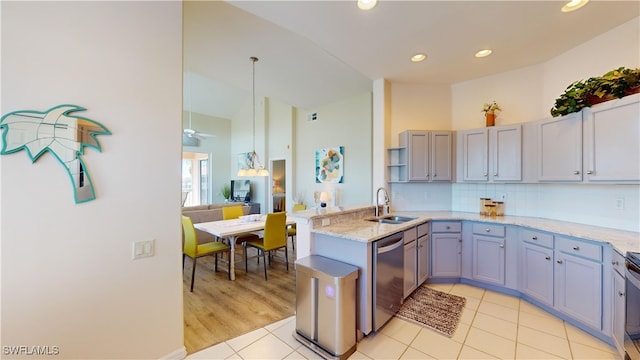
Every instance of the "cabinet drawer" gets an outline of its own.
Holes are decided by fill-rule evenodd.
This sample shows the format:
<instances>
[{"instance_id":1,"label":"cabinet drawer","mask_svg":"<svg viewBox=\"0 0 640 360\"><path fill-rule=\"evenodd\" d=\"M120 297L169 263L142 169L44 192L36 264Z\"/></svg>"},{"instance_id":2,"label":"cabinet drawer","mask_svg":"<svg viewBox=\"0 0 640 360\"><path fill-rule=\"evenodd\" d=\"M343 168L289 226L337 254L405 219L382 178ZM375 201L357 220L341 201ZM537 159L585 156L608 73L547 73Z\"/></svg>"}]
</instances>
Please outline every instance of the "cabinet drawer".
<instances>
[{"instance_id":1,"label":"cabinet drawer","mask_svg":"<svg viewBox=\"0 0 640 360\"><path fill-rule=\"evenodd\" d=\"M480 223L474 223L472 228L474 234L478 234L504 237L505 233L505 227L502 225L495 225Z\"/></svg>"},{"instance_id":2,"label":"cabinet drawer","mask_svg":"<svg viewBox=\"0 0 640 360\"><path fill-rule=\"evenodd\" d=\"M404 244L407 244L411 242L416 240L417 238L416 233L417 235L416 227L405 230L403 235L404 237Z\"/></svg>"},{"instance_id":3,"label":"cabinet drawer","mask_svg":"<svg viewBox=\"0 0 640 360\"><path fill-rule=\"evenodd\" d=\"M523 229L520 233L520 239L523 241L535 244L549 248L553 248L553 244L554 236L550 234L529 230Z\"/></svg>"},{"instance_id":4,"label":"cabinet drawer","mask_svg":"<svg viewBox=\"0 0 640 360\"><path fill-rule=\"evenodd\" d=\"M429 234L429 223L425 223L417 226L417 234L418 238Z\"/></svg>"},{"instance_id":5,"label":"cabinet drawer","mask_svg":"<svg viewBox=\"0 0 640 360\"><path fill-rule=\"evenodd\" d=\"M601 245L589 243L582 241L561 237L557 237L556 240L557 249L562 252L573 255L579 256L584 258L591 259L597 261L602 261L602 247Z\"/></svg>"},{"instance_id":6,"label":"cabinet drawer","mask_svg":"<svg viewBox=\"0 0 640 360\"><path fill-rule=\"evenodd\" d=\"M624 277L625 275L625 260L624 256L619 253L615 250L611 249L612 255L612 266L614 270Z\"/></svg>"},{"instance_id":7,"label":"cabinet drawer","mask_svg":"<svg viewBox=\"0 0 640 360\"><path fill-rule=\"evenodd\" d=\"M461 222L433 222L432 225L432 230L434 233L437 232L442 232L457 233L461 232Z\"/></svg>"}]
</instances>

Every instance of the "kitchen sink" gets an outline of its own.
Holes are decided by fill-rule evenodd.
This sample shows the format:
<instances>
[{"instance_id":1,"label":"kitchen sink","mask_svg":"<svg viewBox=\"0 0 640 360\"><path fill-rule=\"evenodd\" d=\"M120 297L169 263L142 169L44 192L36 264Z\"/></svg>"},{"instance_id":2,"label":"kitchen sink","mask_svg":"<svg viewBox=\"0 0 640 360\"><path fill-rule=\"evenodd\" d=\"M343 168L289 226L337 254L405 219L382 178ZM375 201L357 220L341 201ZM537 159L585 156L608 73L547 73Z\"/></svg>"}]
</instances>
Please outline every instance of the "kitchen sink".
<instances>
[{"instance_id":1,"label":"kitchen sink","mask_svg":"<svg viewBox=\"0 0 640 360\"><path fill-rule=\"evenodd\" d=\"M414 220L417 218L393 215L388 215L384 216L365 219L368 221L389 224L399 224Z\"/></svg>"}]
</instances>

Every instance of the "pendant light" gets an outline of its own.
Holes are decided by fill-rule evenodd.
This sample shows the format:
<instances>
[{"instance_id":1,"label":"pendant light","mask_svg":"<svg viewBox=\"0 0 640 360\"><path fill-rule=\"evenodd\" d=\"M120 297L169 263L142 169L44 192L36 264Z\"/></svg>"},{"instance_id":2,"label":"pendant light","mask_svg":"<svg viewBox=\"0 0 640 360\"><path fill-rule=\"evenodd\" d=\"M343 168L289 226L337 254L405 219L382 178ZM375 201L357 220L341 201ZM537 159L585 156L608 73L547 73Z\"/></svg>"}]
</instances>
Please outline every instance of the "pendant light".
<instances>
[{"instance_id":1,"label":"pendant light","mask_svg":"<svg viewBox=\"0 0 640 360\"><path fill-rule=\"evenodd\" d=\"M252 177L259 176L264 177L269 176L269 172L263 167L255 150L255 127L256 121L255 108L256 110L255 101L255 64L259 59L256 57L250 57L253 67L252 99L253 130L253 150L250 154L247 160L249 167L247 170L242 168L238 170L237 176L242 177Z\"/></svg>"}]
</instances>

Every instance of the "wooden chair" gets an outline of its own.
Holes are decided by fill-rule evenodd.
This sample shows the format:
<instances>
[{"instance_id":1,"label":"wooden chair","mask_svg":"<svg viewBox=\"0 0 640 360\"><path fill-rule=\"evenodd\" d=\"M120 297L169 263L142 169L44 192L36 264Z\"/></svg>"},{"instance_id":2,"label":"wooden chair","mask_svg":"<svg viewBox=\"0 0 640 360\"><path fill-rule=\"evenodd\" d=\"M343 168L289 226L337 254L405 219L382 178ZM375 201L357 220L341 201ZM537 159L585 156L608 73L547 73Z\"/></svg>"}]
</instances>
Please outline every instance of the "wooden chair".
<instances>
[{"instance_id":1,"label":"wooden chair","mask_svg":"<svg viewBox=\"0 0 640 360\"><path fill-rule=\"evenodd\" d=\"M295 224L292 224L294 225L289 226L287 230L288 235L291 239L292 245L293 250L295 250L295 243L294 238L297 234L297 229ZM292 211L294 212L299 211L306 210L306 205L302 204L294 204L293 207Z\"/></svg>"},{"instance_id":2,"label":"wooden chair","mask_svg":"<svg viewBox=\"0 0 640 360\"><path fill-rule=\"evenodd\" d=\"M285 254L286 270L289 271L288 260L287 240L286 217L286 212L279 212L277 213L271 213L267 214L263 235L262 239L254 240L249 240L245 242L243 247L244 251L245 265L245 271L248 271L247 247L252 247L258 249L258 255L262 254L263 259L265 280L267 280L267 262L266 253L276 249L284 248Z\"/></svg>"},{"instance_id":3,"label":"wooden chair","mask_svg":"<svg viewBox=\"0 0 640 360\"><path fill-rule=\"evenodd\" d=\"M211 242L202 244L198 244L197 234L193 225L191 218L182 215L182 224L184 233L183 256L183 270L186 256L187 256L193 259L193 263L191 279L190 291L193 292L194 283L197 258L204 256L213 255L215 256L215 263L214 270L217 271L218 253L223 252L230 252L230 246L219 242ZM229 280L231 277L230 266L230 262L228 262L228 272Z\"/></svg>"}]
</instances>

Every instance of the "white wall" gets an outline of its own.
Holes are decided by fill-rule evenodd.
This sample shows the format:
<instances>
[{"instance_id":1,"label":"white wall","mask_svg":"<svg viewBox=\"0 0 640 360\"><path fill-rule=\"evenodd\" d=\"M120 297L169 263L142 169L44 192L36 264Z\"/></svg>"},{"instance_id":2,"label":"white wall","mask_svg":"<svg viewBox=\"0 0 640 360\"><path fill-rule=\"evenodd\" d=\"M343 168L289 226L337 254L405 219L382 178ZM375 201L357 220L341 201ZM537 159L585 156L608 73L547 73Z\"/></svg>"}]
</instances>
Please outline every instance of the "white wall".
<instances>
[{"instance_id":1,"label":"white wall","mask_svg":"<svg viewBox=\"0 0 640 360\"><path fill-rule=\"evenodd\" d=\"M220 203L225 201L222 195L222 186L231 184L230 169L234 169L237 173L236 162L231 161L232 157L230 152L231 146L231 120L197 113L190 113L187 111L183 113L183 128L191 128L205 134L213 135L213 137L202 137L199 142L199 146L183 146L184 151L201 153L205 153L209 155L210 172L210 190L208 203Z\"/></svg>"},{"instance_id":2,"label":"white wall","mask_svg":"<svg viewBox=\"0 0 640 360\"><path fill-rule=\"evenodd\" d=\"M366 93L313 109L297 109L295 129L296 146L294 150L296 154L295 164L293 165L296 191L304 194L307 207L315 206L312 195L316 191L335 191L337 195L337 205L371 204L372 195L372 97L371 93ZM315 183L315 151L318 149L344 145L344 184L327 184ZM318 120L314 122L307 121L307 114L317 112Z\"/></svg>"},{"instance_id":3,"label":"white wall","mask_svg":"<svg viewBox=\"0 0 640 360\"><path fill-rule=\"evenodd\" d=\"M573 81L603 74L612 69L622 66L634 68L640 67L640 21L639 17L570 50L547 62L534 66L453 85L453 128L457 130L483 127L481 108L484 102L495 100L504 108L497 121L497 125L525 122L550 117L549 111L554 101L564 90ZM460 211L478 211L478 197L492 197L507 194L505 213L524 216L545 217L635 231L640 231L640 192L637 185L497 184L454 184L452 192L452 209ZM614 207L618 198L624 199L625 207L622 211Z\"/></svg>"},{"instance_id":4,"label":"white wall","mask_svg":"<svg viewBox=\"0 0 640 360\"><path fill-rule=\"evenodd\" d=\"M165 357L181 358L184 354L183 337L180 214L180 178L182 91L182 58L181 53L182 11L180 2L2 2L2 113L25 109L42 111L59 104L72 103L89 109L80 114L103 124L112 132L112 136L98 136L103 152L88 148L83 157L95 185L97 200L74 205L71 185L63 167L48 153L32 165L25 152L1 156L1 205L2 345L59 346L61 358L92 359L149 359ZM132 261L132 242L155 239L155 257Z\"/></svg>"},{"instance_id":5,"label":"white wall","mask_svg":"<svg viewBox=\"0 0 640 360\"><path fill-rule=\"evenodd\" d=\"M271 98L267 101L268 133L268 156L270 160L285 160L285 168L282 169L285 180L283 185L286 195L286 209L291 210L293 205L293 197L295 193L295 180L293 176L293 126L295 109L291 106ZM273 169L269 169L271 175L268 186L271 187L273 179ZM274 209L271 205L270 209Z\"/></svg>"}]
</instances>

